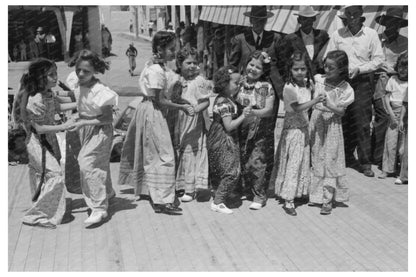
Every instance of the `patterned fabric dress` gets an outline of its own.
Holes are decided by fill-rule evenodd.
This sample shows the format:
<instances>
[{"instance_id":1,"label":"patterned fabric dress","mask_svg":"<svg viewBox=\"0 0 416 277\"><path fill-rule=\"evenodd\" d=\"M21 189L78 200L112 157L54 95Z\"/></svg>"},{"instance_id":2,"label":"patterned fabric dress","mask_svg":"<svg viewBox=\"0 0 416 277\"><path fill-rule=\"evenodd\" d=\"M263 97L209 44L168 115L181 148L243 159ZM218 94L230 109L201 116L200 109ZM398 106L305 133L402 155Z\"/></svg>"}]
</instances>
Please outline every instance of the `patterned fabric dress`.
<instances>
[{"instance_id":1,"label":"patterned fabric dress","mask_svg":"<svg viewBox=\"0 0 416 277\"><path fill-rule=\"evenodd\" d=\"M296 102L300 104L307 102L311 100L311 92L309 88L295 86L291 84L286 84L283 93L284 103L286 111L284 121L282 134L276 151L274 169L275 173L271 175L275 176L275 194L285 200L291 201L304 195L307 195L310 182L310 153L308 127L308 117L307 110L299 112L294 111L289 104Z\"/></svg>"},{"instance_id":2,"label":"patterned fabric dress","mask_svg":"<svg viewBox=\"0 0 416 277\"><path fill-rule=\"evenodd\" d=\"M244 185L244 190L250 189L254 196L253 201L264 205L267 199L266 192L274 162L274 128L275 122L273 117L264 118L256 117L251 117L245 120L240 128L241 132L240 137L241 163ZM262 82L258 81L250 88L242 86L236 99L243 107L251 105L255 109L264 109L267 100L274 102L275 95L271 84L267 82Z\"/></svg>"},{"instance_id":3,"label":"patterned fabric dress","mask_svg":"<svg viewBox=\"0 0 416 277\"><path fill-rule=\"evenodd\" d=\"M345 165L344 140L342 126L342 117L332 112L321 103L317 103L314 107L311 118L310 127L311 144L312 176L309 195L310 202L321 204L334 200L338 202L344 202L348 201L349 195L347 185ZM335 105L345 108L354 101L354 92L350 85L344 81L336 87L325 84L325 77L316 74L315 78L316 84L315 89L315 95L324 94L333 101Z\"/></svg>"},{"instance_id":4,"label":"patterned fabric dress","mask_svg":"<svg viewBox=\"0 0 416 277\"><path fill-rule=\"evenodd\" d=\"M212 187L216 190L214 201L216 205L226 202L227 198L238 183L241 174L240 161L240 152L239 145L238 130L234 130L229 133L226 131L222 121L222 118L226 116L231 116L233 120L238 117L241 113L236 104L230 99L219 96L215 99L213 110L213 122L207 135L209 164L209 172Z\"/></svg>"},{"instance_id":5,"label":"patterned fabric dress","mask_svg":"<svg viewBox=\"0 0 416 277\"><path fill-rule=\"evenodd\" d=\"M104 125L87 125L80 128L78 132L80 140L81 148L78 157L81 179L81 186L85 201L89 208L93 210L101 210L106 211L108 207L108 195L114 193L112 186L110 171L110 158L113 135L113 128L111 123ZM90 88L80 86L76 88L75 93L79 95L77 108L81 119L93 119L102 114L101 109L106 106L110 106L117 105L118 95L113 91L99 82L98 82Z\"/></svg>"},{"instance_id":6,"label":"patterned fabric dress","mask_svg":"<svg viewBox=\"0 0 416 277\"><path fill-rule=\"evenodd\" d=\"M175 125L175 134L173 142L178 158L178 163L176 177L176 185L178 190L184 189L186 193L193 193L197 190L204 189L208 189L208 156L206 142L206 132L204 118L204 114L209 113L207 109L192 116L187 115L184 111L178 110L178 119ZM190 81L182 81L183 90L181 98L187 101L194 106L198 105L202 101L209 101L209 97L211 92L211 84L201 76L197 76L196 78Z\"/></svg>"},{"instance_id":7,"label":"patterned fabric dress","mask_svg":"<svg viewBox=\"0 0 416 277\"><path fill-rule=\"evenodd\" d=\"M128 128L121 156L120 165L119 184L131 184L135 189L135 195L145 194L150 196L154 204L166 204L174 202L175 194L175 163L174 152L167 123L160 106L155 99L155 95L151 94L150 89L161 89L164 94L167 87L167 80L164 68L159 65L148 62L142 72L139 80L140 90L148 95L138 105Z\"/></svg>"},{"instance_id":8,"label":"patterned fabric dress","mask_svg":"<svg viewBox=\"0 0 416 277\"><path fill-rule=\"evenodd\" d=\"M30 102L44 103L45 107L45 113L39 116L33 114L27 109L27 122L21 122L20 109L14 111L16 122L24 123L27 134L26 142L29 159L29 165L30 186L32 197L43 178L43 181L39 197L30 209L24 214L23 221L25 224L34 225L51 228L55 228L59 224L60 224L65 213L66 205L65 197L66 191L63 174L59 161L61 157L58 142L56 135L51 133L43 135L37 134L32 123L36 123L40 125L54 125L54 118L59 104L51 91L46 94L37 94L27 100ZM20 107L21 95L16 100L15 107Z\"/></svg>"}]
</instances>

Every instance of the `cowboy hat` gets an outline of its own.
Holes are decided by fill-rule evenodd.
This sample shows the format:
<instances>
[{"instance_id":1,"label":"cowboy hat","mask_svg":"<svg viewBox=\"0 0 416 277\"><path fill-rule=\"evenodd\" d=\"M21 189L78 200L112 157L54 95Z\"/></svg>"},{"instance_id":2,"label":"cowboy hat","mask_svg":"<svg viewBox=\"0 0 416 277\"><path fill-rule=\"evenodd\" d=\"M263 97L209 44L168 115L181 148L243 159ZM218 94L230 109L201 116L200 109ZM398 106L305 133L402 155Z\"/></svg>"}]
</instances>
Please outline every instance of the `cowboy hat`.
<instances>
[{"instance_id":1,"label":"cowboy hat","mask_svg":"<svg viewBox=\"0 0 416 277\"><path fill-rule=\"evenodd\" d=\"M299 10L298 13L294 13L294 15L305 17L315 17L320 14L318 13L320 12L316 12L312 6L299 6Z\"/></svg>"},{"instance_id":2,"label":"cowboy hat","mask_svg":"<svg viewBox=\"0 0 416 277\"><path fill-rule=\"evenodd\" d=\"M407 27L408 25L408 20L406 19L404 19L404 14L403 9L399 8L389 8L386 13L382 15L375 18L375 21L379 24L385 26L386 26L387 20L394 19L400 21L400 28Z\"/></svg>"},{"instance_id":3,"label":"cowboy hat","mask_svg":"<svg viewBox=\"0 0 416 277\"><path fill-rule=\"evenodd\" d=\"M251 11L249 12L244 12L244 15L253 18L261 19L265 18L269 18L273 16L274 14L271 12L267 11L267 7L265 6L252 6Z\"/></svg>"},{"instance_id":4,"label":"cowboy hat","mask_svg":"<svg viewBox=\"0 0 416 277\"><path fill-rule=\"evenodd\" d=\"M363 10L362 6L352 5L347 5L340 9L340 13L338 16L342 19L347 19L345 13L348 8L355 8L355 12L353 12L353 16L350 17L352 18L356 18L359 16L363 22L364 20L365 22L365 18L363 15Z\"/></svg>"}]
</instances>

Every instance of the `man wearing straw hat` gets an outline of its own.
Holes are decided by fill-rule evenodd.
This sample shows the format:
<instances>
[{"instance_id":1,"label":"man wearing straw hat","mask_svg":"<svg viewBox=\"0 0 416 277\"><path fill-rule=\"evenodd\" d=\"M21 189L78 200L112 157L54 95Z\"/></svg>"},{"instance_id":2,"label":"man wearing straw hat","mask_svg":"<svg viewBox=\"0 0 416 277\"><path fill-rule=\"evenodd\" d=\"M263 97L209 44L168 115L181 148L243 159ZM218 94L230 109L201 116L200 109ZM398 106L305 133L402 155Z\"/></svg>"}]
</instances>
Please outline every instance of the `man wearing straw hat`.
<instances>
[{"instance_id":1,"label":"man wearing straw hat","mask_svg":"<svg viewBox=\"0 0 416 277\"><path fill-rule=\"evenodd\" d=\"M343 120L343 128L345 144L345 150L346 166L357 168L367 177L374 177L374 173L371 168L371 148L370 125L372 118L372 100L374 88L374 73L381 65L384 59L384 56L379 38L376 31L363 25L364 19L362 6L346 6L341 11L340 18L344 21L345 27L338 29L331 35L325 55L330 51L337 50L342 50L347 53L349 60L350 84L354 90L355 101L347 108ZM354 156L354 152L357 148L358 162Z\"/></svg>"},{"instance_id":2,"label":"man wearing straw hat","mask_svg":"<svg viewBox=\"0 0 416 277\"><path fill-rule=\"evenodd\" d=\"M270 76L273 87L277 95L281 96L284 84L276 64L276 50L277 44L281 38L279 34L269 31L264 30L268 18L272 17L274 13L267 11L267 6L252 6L251 11L243 13L245 16L249 17L252 28L242 33L237 35L231 39L231 52L229 62L232 65L237 67L242 74L244 72L247 62L248 57L254 50L261 50L268 53L272 60L272 66ZM276 110L277 112L279 103L276 99Z\"/></svg>"},{"instance_id":3,"label":"man wearing straw hat","mask_svg":"<svg viewBox=\"0 0 416 277\"><path fill-rule=\"evenodd\" d=\"M399 34L400 29L406 27L408 24L408 20L404 18L404 13L402 8L399 7L389 8L385 14L374 18L377 23L386 27L383 33L379 35L381 42L385 58L381 67L377 72L376 77L379 77L377 81L373 98L373 102L375 115L373 126L372 139L372 163L380 166L382 162L384 144L386 131L389 124L389 116L385 108L383 101L385 93L385 87L389 77L393 74L395 74L394 67L399 55L408 50L408 38Z\"/></svg>"},{"instance_id":4,"label":"man wearing straw hat","mask_svg":"<svg viewBox=\"0 0 416 277\"><path fill-rule=\"evenodd\" d=\"M278 67L282 70L285 69L286 62L296 49L297 50L307 52L309 57L312 62L312 74L320 73L324 73L322 60L319 54L329 40L329 34L324 30L314 29L313 25L320 12L315 11L312 6L299 6L298 13L293 14L298 16L297 20L300 25L299 29L296 32L289 34L282 39L278 46L278 62L282 64Z\"/></svg>"}]
</instances>

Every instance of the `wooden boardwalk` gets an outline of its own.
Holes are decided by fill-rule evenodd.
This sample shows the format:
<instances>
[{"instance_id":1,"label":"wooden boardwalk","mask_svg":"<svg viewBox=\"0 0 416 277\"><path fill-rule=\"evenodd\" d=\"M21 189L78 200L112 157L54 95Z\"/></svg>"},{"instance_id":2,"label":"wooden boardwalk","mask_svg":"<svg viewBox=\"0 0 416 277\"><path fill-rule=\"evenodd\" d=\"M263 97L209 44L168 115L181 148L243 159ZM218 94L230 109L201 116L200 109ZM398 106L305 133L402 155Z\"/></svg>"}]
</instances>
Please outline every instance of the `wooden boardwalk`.
<instances>
[{"instance_id":1,"label":"wooden boardwalk","mask_svg":"<svg viewBox=\"0 0 416 277\"><path fill-rule=\"evenodd\" d=\"M213 212L209 208L210 202L191 202L182 204L183 216L170 216L162 214L155 214L147 201L134 201L131 187L114 185L118 195L110 204L110 220L95 229L84 229L83 222L87 216L85 203L80 195L70 194L71 202L67 205L72 214L66 217L66 222L53 230L27 226L21 223L21 217L31 204L28 180L28 170L26 165L8 167L9 209L8 236L8 271L408 271L408 187L393 185L394 179L369 178L347 168L351 193L349 207L337 207L330 216L320 216L318 207L299 206L297 218L286 215L277 200L269 199L266 207L259 211L250 211L246 201L229 216ZM111 165L113 181L118 179L118 162ZM374 168L377 176L379 171Z\"/></svg>"}]
</instances>

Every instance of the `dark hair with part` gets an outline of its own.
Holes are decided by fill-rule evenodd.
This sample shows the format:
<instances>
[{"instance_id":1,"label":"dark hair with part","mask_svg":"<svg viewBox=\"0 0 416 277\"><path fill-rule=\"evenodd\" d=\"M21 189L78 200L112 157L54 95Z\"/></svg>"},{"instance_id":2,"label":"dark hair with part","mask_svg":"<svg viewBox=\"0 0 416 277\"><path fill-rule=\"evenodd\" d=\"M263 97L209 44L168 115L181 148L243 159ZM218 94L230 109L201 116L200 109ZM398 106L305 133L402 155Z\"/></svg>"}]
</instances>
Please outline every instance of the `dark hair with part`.
<instances>
[{"instance_id":1,"label":"dark hair with part","mask_svg":"<svg viewBox=\"0 0 416 277\"><path fill-rule=\"evenodd\" d=\"M176 37L175 33L166 31L158 31L154 36L152 42L152 48L153 54L157 54L158 52L158 47L165 49L170 43L174 41Z\"/></svg>"},{"instance_id":2,"label":"dark hair with part","mask_svg":"<svg viewBox=\"0 0 416 277\"><path fill-rule=\"evenodd\" d=\"M109 62L106 61L102 58L96 53L90 50L84 49L79 52L77 56L69 65L70 67L70 64L77 66L82 62L85 61L89 62L89 63L95 70L97 72L104 74L106 70L109 70Z\"/></svg>"},{"instance_id":3,"label":"dark hair with part","mask_svg":"<svg viewBox=\"0 0 416 277\"><path fill-rule=\"evenodd\" d=\"M22 75L20 82L21 86L21 90L23 89L31 96L35 95L37 92L45 90L46 86L48 82L47 77L47 73L52 67L57 68L55 62L44 58L40 58L30 63L27 72Z\"/></svg>"},{"instance_id":4,"label":"dark hair with part","mask_svg":"<svg viewBox=\"0 0 416 277\"><path fill-rule=\"evenodd\" d=\"M183 48L179 50L176 54L176 65L177 69L176 71L179 75L181 72L182 63L189 57L189 56L194 57L197 62L199 58L199 57L197 49L196 49L193 47L183 47Z\"/></svg>"},{"instance_id":5,"label":"dark hair with part","mask_svg":"<svg viewBox=\"0 0 416 277\"><path fill-rule=\"evenodd\" d=\"M230 82L232 73L238 73L238 71L236 67L229 65L227 66L222 67L213 75L214 89L213 87L214 92L222 96L225 96L225 91Z\"/></svg>"},{"instance_id":6,"label":"dark hair with part","mask_svg":"<svg viewBox=\"0 0 416 277\"><path fill-rule=\"evenodd\" d=\"M327 59L329 59L334 60L340 73L340 78L341 76L343 80L348 81L349 79L349 60L347 55L345 51L339 50L329 51L324 61L324 64Z\"/></svg>"},{"instance_id":7,"label":"dark hair with part","mask_svg":"<svg viewBox=\"0 0 416 277\"><path fill-rule=\"evenodd\" d=\"M396 62L394 69L397 73L398 72L398 68L401 66L406 67L408 66L408 51L406 51L399 55L399 56Z\"/></svg>"},{"instance_id":8,"label":"dark hair with part","mask_svg":"<svg viewBox=\"0 0 416 277\"><path fill-rule=\"evenodd\" d=\"M291 56L287 62L286 66L287 72L287 78L286 82L295 85L295 83L292 72L292 67L294 66L295 62L304 62L305 65L307 70L306 79L307 79L306 84L308 88L311 86L311 82L314 82L314 79L312 75L311 65L311 61L307 53L302 51L296 50Z\"/></svg>"},{"instance_id":9,"label":"dark hair with part","mask_svg":"<svg viewBox=\"0 0 416 277\"><path fill-rule=\"evenodd\" d=\"M271 57L265 52L257 50L256 50L250 54L247 59L246 64L246 69L247 67L247 66L251 61L253 59L259 60L261 62L263 69L263 73L261 77L259 78L264 81L265 81L269 78L270 74L271 66ZM267 57L270 60L267 62L266 63L265 60L267 61Z\"/></svg>"}]
</instances>

